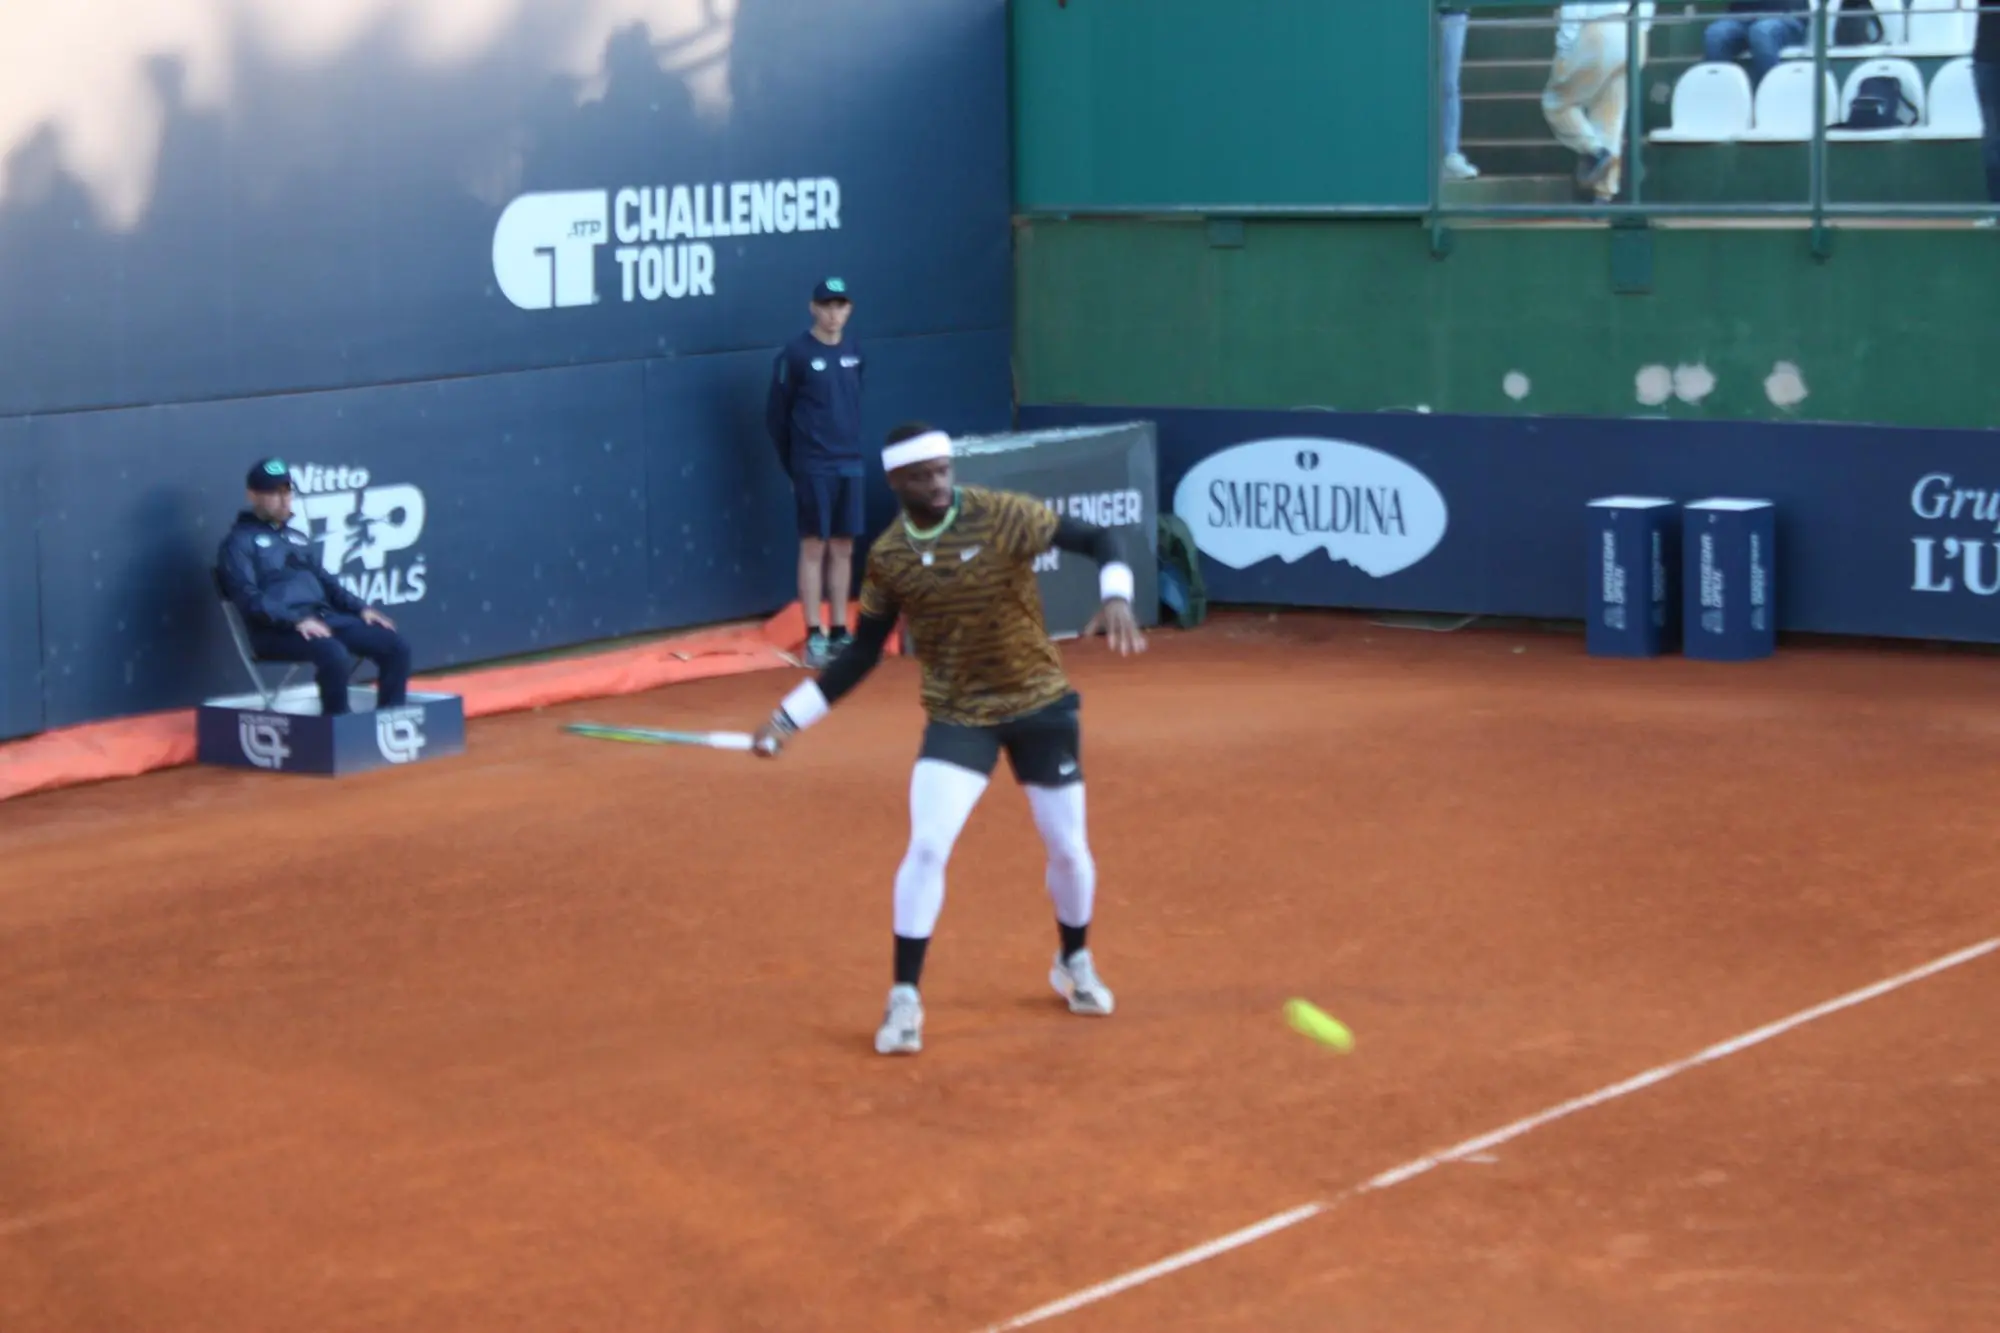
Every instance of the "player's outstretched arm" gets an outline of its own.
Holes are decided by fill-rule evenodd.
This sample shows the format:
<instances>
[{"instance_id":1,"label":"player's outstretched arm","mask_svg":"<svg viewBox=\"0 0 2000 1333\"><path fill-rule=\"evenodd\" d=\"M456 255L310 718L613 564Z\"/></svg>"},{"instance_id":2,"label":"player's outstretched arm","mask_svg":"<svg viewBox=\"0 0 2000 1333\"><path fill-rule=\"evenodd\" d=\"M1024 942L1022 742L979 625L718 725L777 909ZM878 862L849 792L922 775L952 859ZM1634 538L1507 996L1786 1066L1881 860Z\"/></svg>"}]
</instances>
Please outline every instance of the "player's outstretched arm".
<instances>
[{"instance_id":1,"label":"player's outstretched arm","mask_svg":"<svg viewBox=\"0 0 2000 1333\"><path fill-rule=\"evenodd\" d=\"M775 755L787 739L823 718L837 700L857 686L879 663L897 617L875 615L864 611L859 617L854 637L816 679L804 682L788 694L754 738L754 753L767 756Z\"/></svg>"},{"instance_id":2,"label":"player's outstretched arm","mask_svg":"<svg viewBox=\"0 0 2000 1333\"><path fill-rule=\"evenodd\" d=\"M1084 631L1086 637L1103 632L1110 647L1122 656L1145 651L1146 641L1131 607L1135 586L1132 570L1126 561L1117 531L1070 517L1059 518L1050 544L1055 548L1094 559L1100 567L1100 589L1103 604Z\"/></svg>"}]
</instances>

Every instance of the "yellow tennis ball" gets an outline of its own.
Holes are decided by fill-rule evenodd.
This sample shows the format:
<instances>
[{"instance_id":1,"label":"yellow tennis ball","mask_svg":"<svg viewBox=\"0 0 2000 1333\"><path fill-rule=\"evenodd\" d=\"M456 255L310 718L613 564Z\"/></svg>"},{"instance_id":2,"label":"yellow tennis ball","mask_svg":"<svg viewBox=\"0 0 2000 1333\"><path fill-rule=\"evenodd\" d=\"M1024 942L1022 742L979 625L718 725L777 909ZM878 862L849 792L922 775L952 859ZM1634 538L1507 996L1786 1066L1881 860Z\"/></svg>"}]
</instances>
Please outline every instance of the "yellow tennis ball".
<instances>
[{"instance_id":1,"label":"yellow tennis ball","mask_svg":"<svg viewBox=\"0 0 2000 1333\"><path fill-rule=\"evenodd\" d=\"M1285 1015L1288 1023L1301 1034L1344 1053L1353 1050L1354 1037L1345 1025L1304 999L1294 998L1285 1003Z\"/></svg>"}]
</instances>

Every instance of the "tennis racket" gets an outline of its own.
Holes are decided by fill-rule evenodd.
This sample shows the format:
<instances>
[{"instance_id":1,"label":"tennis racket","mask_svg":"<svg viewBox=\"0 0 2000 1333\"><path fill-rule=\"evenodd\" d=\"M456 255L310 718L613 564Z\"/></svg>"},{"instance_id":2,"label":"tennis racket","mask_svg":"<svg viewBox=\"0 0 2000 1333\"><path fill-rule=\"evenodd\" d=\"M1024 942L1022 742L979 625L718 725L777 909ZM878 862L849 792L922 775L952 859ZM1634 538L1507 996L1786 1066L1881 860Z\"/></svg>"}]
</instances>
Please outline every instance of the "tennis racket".
<instances>
[{"instance_id":1,"label":"tennis racket","mask_svg":"<svg viewBox=\"0 0 2000 1333\"><path fill-rule=\"evenodd\" d=\"M566 725L565 730L571 733L599 739L645 744L682 745L746 752L753 750L754 736L749 732L667 730L593 723L575 723Z\"/></svg>"}]
</instances>

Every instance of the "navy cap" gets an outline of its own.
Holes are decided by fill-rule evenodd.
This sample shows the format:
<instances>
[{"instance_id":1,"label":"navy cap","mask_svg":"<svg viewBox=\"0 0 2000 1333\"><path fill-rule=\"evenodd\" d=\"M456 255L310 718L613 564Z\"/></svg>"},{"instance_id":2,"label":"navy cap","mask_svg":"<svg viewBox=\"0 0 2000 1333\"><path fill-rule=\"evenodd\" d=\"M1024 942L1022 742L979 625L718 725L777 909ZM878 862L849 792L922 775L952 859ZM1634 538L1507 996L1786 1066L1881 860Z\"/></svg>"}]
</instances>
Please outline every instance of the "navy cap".
<instances>
[{"instance_id":1,"label":"navy cap","mask_svg":"<svg viewBox=\"0 0 2000 1333\"><path fill-rule=\"evenodd\" d=\"M812 298L813 303L822 303L835 300L852 301L845 279L837 277L831 277L823 280L815 287Z\"/></svg>"},{"instance_id":2,"label":"navy cap","mask_svg":"<svg viewBox=\"0 0 2000 1333\"><path fill-rule=\"evenodd\" d=\"M275 458L261 460L252 466L246 478L246 485L249 490L264 493L273 492L291 487L292 481L288 467L283 460Z\"/></svg>"}]
</instances>

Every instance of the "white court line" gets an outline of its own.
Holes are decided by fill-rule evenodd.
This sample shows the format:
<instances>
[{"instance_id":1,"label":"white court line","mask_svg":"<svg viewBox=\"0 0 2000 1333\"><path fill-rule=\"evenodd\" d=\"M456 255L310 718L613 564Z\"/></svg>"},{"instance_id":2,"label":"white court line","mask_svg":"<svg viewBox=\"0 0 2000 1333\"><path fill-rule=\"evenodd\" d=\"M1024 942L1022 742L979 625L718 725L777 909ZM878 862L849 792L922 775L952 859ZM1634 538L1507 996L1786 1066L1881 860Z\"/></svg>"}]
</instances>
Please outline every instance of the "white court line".
<instances>
[{"instance_id":1,"label":"white court line","mask_svg":"<svg viewBox=\"0 0 2000 1333\"><path fill-rule=\"evenodd\" d=\"M1810 1022L1867 1001L2000 949L2000 937L1993 938L1706 1048L1689 1057L1657 1067L1438 1152L1385 1171L1331 1199L1305 1204L987 1328L983 1333L1003 1333L1041 1323L1253 1243L1329 1211L1343 1200L1403 1183L1445 1163L1478 1154L1552 1122L1666 1081L1678 1074L1750 1048Z\"/></svg>"}]
</instances>

